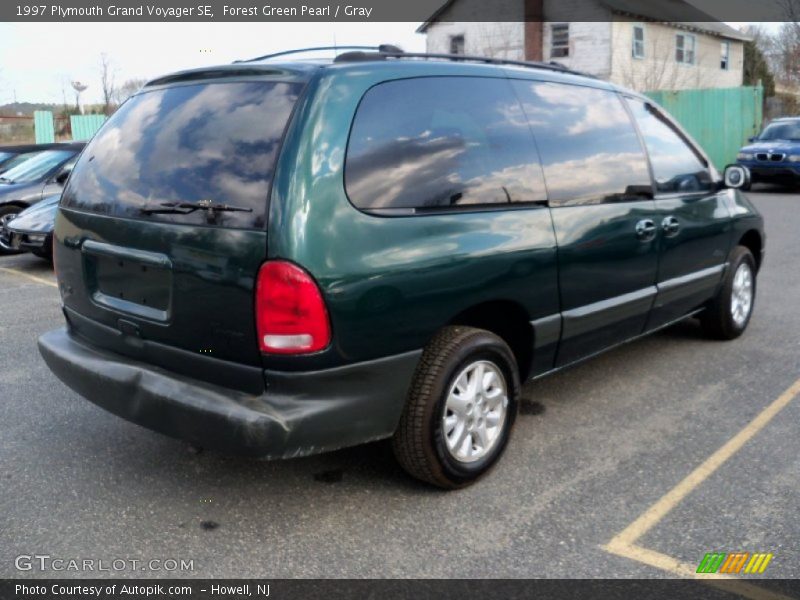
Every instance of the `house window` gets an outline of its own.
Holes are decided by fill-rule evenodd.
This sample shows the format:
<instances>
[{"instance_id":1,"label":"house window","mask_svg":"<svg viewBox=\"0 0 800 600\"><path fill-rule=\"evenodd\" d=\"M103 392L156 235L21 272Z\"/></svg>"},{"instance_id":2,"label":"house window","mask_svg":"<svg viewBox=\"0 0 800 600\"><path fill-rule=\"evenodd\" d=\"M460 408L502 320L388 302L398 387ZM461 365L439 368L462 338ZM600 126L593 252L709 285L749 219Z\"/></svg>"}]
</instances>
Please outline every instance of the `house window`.
<instances>
[{"instance_id":1,"label":"house window","mask_svg":"<svg viewBox=\"0 0 800 600\"><path fill-rule=\"evenodd\" d=\"M465 35L456 35L450 37L450 54L465 55Z\"/></svg>"},{"instance_id":2,"label":"house window","mask_svg":"<svg viewBox=\"0 0 800 600\"><path fill-rule=\"evenodd\" d=\"M721 44L721 59L720 68L723 70L729 70L730 64L730 42L724 40Z\"/></svg>"},{"instance_id":3,"label":"house window","mask_svg":"<svg viewBox=\"0 0 800 600\"><path fill-rule=\"evenodd\" d=\"M553 24L551 27L551 58L561 58L569 56L569 23L564 23L562 24Z\"/></svg>"},{"instance_id":4,"label":"house window","mask_svg":"<svg viewBox=\"0 0 800 600\"><path fill-rule=\"evenodd\" d=\"M696 56L696 39L694 35L688 34L676 34L676 62L689 65L694 65Z\"/></svg>"},{"instance_id":5,"label":"house window","mask_svg":"<svg viewBox=\"0 0 800 600\"><path fill-rule=\"evenodd\" d=\"M634 25L633 28L632 51L632 57L641 59L645 58L645 41L644 25Z\"/></svg>"}]
</instances>

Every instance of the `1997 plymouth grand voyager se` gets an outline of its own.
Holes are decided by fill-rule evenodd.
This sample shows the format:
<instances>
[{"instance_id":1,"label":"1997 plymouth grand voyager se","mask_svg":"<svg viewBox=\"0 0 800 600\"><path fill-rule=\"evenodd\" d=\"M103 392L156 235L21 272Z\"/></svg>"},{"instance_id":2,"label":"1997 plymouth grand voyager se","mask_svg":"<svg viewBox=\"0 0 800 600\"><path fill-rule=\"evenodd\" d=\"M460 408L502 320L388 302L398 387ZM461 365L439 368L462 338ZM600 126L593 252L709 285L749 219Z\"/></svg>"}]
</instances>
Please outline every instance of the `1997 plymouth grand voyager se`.
<instances>
[{"instance_id":1,"label":"1997 plymouth grand voyager se","mask_svg":"<svg viewBox=\"0 0 800 600\"><path fill-rule=\"evenodd\" d=\"M763 219L735 187L745 184L748 170L731 165L722 179L705 155L671 119L644 97L551 64L513 63L475 58L409 54L386 46L342 52L332 61L288 61L280 55L153 79L109 119L82 153L64 190L54 232L54 255L67 326L41 336L38 346L55 375L89 400L126 419L198 445L267 458L300 456L390 437L399 462L411 475L445 488L463 487L485 473L504 451L515 419L522 383L694 314L712 336L729 340L743 333L751 316L764 245Z\"/></svg>"}]
</instances>

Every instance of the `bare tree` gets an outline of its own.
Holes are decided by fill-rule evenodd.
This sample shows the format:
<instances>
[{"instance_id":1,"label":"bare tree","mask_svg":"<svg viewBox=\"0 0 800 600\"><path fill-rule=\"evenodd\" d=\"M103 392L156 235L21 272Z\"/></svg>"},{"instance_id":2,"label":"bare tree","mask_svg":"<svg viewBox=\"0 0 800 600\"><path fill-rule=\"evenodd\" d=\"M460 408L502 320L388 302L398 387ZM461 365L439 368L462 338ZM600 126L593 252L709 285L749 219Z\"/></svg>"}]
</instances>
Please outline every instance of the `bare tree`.
<instances>
[{"instance_id":1,"label":"bare tree","mask_svg":"<svg viewBox=\"0 0 800 600\"><path fill-rule=\"evenodd\" d=\"M523 60L525 51L522 32L523 24L516 22L503 23L496 22L494 23L480 23L477 30L477 49L474 53L485 56L504 59Z\"/></svg>"},{"instance_id":2,"label":"bare tree","mask_svg":"<svg viewBox=\"0 0 800 600\"><path fill-rule=\"evenodd\" d=\"M781 84L794 86L800 84L800 24L793 22L788 22L783 24L777 33L766 44L769 48L767 55L770 64L776 77Z\"/></svg>"},{"instance_id":3,"label":"bare tree","mask_svg":"<svg viewBox=\"0 0 800 600\"><path fill-rule=\"evenodd\" d=\"M699 87L702 83L700 69L704 62L705 57L698 42L694 47L693 68L688 68L675 60L675 28L665 23L648 23L643 43L644 53L643 58L632 58L632 32L626 27L615 28L614 51L614 61L617 66L615 70L621 84L639 91L662 90L672 90L691 87Z\"/></svg>"},{"instance_id":4,"label":"bare tree","mask_svg":"<svg viewBox=\"0 0 800 600\"><path fill-rule=\"evenodd\" d=\"M141 89L147 81L146 79L133 78L127 80L119 86L115 88L113 98L114 103L118 106L120 105L132 95Z\"/></svg>"},{"instance_id":5,"label":"bare tree","mask_svg":"<svg viewBox=\"0 0 800 600\"><path fill-rule=\"evenodd\" d=\"M101 53L100 58L100 66L101 86L104 106L103 109L105 114L108 115L112 112L113 104L113 100L115 92L115 77L112 62L107 53Z\"/></svg>"}]
</instances>

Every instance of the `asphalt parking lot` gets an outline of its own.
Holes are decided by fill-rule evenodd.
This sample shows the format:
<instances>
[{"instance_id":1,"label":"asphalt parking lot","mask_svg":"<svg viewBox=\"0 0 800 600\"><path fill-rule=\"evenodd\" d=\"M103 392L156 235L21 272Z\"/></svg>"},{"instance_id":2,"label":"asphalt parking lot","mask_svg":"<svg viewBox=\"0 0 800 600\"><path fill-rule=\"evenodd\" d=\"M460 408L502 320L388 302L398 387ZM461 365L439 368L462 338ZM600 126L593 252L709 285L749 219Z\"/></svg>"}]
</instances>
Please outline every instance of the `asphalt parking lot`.
<instances>
[{"instance_id":1,"label":"asphalt parking lot","mask_svg":"<svg viewBox=\"0 0 800 600\"><path fill-rule=\"evenodd\" d=\"M258 462L205 451L193 453L186 445L118 419L80 398L57 380L39 358L36 336L62 324L57 291L49 265L32 256L0 257L0 577L97 576L104 573L17 571L14 557L39 553L61 558L194 560L194 571L169 574L198 577L673 577L694 570L706 552L774 552L774 557L764 575L747 577L754 584L765 578L800 578L800 434L800 310L800 195L769 188L750 195L766 219L768 243L753 320L744 338L728 343L705 340L695 322L687 322L526 387L523 410L505 458L487 478L467 490L446 493L420 485L395 466L387 443L377 443L320 456L280 462ZM164 572L135 572L135 576L164 576Z\"/></svg>"}]
</instances>

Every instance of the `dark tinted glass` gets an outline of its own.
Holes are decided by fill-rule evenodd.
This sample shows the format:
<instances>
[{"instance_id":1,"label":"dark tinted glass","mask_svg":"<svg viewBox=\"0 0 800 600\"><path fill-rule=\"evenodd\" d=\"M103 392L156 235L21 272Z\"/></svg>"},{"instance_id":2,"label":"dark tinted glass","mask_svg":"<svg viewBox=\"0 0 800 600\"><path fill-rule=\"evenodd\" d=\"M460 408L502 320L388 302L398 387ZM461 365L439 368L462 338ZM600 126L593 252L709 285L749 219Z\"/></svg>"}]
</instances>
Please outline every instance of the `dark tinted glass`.
<instances>
[{"instance_id":1,"label":"dark tinted glass","mask_svg":"<svg viewBox=\"0 0 800 600\"><path fill-rule=\"evenodd\" d=\"M800 121L784 121L769 124L758 137L759 140L770 141L780 140L795 141L800 141Z\"/></svg>"},{"instance_id":2,"label":"dark tinted glass","mask_svg":"<svg viewBox=\"0 0 800 600\"><path fill-rule=\"evenodd\" d=\"M648 105L640 101L630 99L629 104L645 140L656 182L657 191L664 193L677 193L709 190L713 184L708 170L703 161L665 118Z\"/></svg>"},{"instance_id":3,"label":"dark tinted glass","mask_svg":"<svg viewBox=\"0 0 800 600\"><path fill-rule=\"evenodd\" d=\"M540 152L551 205L581 204L633 200L652 195L652 186L645 156L633 124L617 94L592 88L543 82L515 81L514 84L532 128Z\"/></svg>"},{"instance_id":4,"label":"dark tinted glass","mask_svg":"<svg viewBox=\"0 0 800 600\"><path fill-rule=\"evenodd\" d=\"M346 189L352 202L361 209L438 209L471 205L502 204L541 200L545 198L542 176L534 143L518 102L508 82L502 79L450 77L400 80L384 83L369 90L362 100L355 117L348 148L345 171Z\"/></svg>"},{"instance_id":5,"label":"dark tinted glass","mask_svg":"<svg viewBox=\"0 0 800 600\"><path fill-rule=\"evenodd\" d=\"M186 215L158 214L145 215L141 209L163 208L161 204L175 202L195 204L202 200L249 209L253 212L218 212L214 223L228 227L259 228L264 225L268 191L282 135L299 91L297 84L249 82L188 85L141 93L125 103L97 133L75 166L64 194L62 205L118 216L145 218L195 224L207 224L207 213L201 210Z\"/></svg>"}]
</instances>

